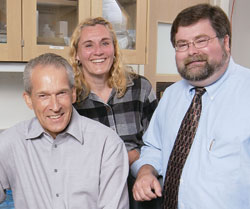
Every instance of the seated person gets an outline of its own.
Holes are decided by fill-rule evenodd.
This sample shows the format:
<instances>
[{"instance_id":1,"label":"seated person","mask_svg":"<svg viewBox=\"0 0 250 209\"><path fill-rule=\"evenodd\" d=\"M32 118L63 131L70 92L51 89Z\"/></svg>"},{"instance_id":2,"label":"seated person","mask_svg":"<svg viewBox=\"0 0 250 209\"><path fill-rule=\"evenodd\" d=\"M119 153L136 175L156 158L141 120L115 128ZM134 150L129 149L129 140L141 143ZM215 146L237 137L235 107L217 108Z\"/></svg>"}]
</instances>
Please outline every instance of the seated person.
<instances>
[{"instance_id":1,"label":"seated person","mask_svg":"<svg viewBox=\"0 0 250 209\"><path fill-rule=\"evenodd\" d=\"M110 209L125 209L129 208L127 185L126 183L129 169L127 152L124 143L115 132L102 124L79 115L72 105L76 99L76 91L74 85L74 76L72 68L64 58L54 54L48 53L31 60L26 66L23 74L25 91L23 95L27 105L31 109L33 109L36 116L30 120L22 122L6 130L0 134L0 202L4 201L6 195L5 190L11 188L16 209L49 209L53 208L68 209L77 208Z\"/></svg>"}]
</instances>

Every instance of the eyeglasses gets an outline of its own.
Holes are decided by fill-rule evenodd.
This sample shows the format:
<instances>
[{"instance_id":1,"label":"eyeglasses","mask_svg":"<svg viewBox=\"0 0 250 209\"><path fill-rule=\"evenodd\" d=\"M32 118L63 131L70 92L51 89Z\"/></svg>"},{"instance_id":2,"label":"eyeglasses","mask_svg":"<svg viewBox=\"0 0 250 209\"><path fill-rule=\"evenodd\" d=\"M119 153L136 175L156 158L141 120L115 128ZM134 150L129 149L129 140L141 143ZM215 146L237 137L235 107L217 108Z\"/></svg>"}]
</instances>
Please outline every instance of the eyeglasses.
<instances>
[{"instance_id":1,"label":"eyeglasses","mask_svg":"<svg viewBox=\"0 0 250 209\"><path fill-rule=\"evenodd\" d=\"M217 36L210 38L212 37L207 36L203 36L198 38L193 41L189 42L177 42L175 46L175 50L179 52L183 52L187 50L190 46L192 43L193 45L196 49L198 49L203 48L207 46L210 40L215 39L213 38L217 38Z\"/></svg>"}]
</instances>

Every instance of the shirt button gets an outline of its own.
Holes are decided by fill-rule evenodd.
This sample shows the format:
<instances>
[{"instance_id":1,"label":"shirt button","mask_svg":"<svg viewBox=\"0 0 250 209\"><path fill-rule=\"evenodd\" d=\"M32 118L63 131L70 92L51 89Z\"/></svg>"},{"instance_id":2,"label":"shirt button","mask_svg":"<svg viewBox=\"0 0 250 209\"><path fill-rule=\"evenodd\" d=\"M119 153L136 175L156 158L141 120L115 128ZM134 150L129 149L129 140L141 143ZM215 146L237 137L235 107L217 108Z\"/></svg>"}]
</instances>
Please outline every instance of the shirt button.
<instances>
[{"instance_id":1,"label":"shirt button","mask_svg":"<svg viewBox=\"0 0 250 209\"><path fill-rule=\"evenodd\" d=\"M57 148L57 144L55 144L54 147Z\"/></svg>"},{"instance_id":2,"label":"shirt button","mask_svg":"<svg viewBox=\"0 0 250 209\"><path fill-rule=\"evenodd\" d=\"M59 194L57 192L56 197L59 197Z\"/></svg>"},{"instance_id":3,"label":"shirt button","mask_svg":"<svg viewBox=\"0 0 250 209\"><path fill-rule=\"evenodd\" d=\"M54 169L54 172L58 172L58 170L56 169Z\"/></svg>"},{"instance_id":4,"label":"shirt button","mask_svg":"<svg viewBox=\"0 0 250 209\"><path fill-rule=\"evenodd\" d=\"M180 184L183 184L184 182L183 178L180 179Z\"/></svg>"}]
</instances>

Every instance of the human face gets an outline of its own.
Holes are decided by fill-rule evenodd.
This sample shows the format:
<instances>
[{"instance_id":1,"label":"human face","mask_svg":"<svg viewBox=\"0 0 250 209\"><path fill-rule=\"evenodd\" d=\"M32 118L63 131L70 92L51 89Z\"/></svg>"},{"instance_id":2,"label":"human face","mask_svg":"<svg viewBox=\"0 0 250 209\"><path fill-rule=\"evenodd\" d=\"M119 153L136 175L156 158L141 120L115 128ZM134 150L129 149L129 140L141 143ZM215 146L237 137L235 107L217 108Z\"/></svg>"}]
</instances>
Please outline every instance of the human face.
<instances>
[{"instance_id":1,"label":"human face","mask_svg":"<svg viewBox=\"0 0 250 209\"><path fill-rule=\"evenodd\" d=\"M216 37L216 33L212 27L208 19L203 19L194 24L185 27L181 26L178 28L178 32L176 34L176 42L191 42L198 38L203 36L207 36L214 39L209 40L208 44L205 48L196 49L193 44L190 44L188 49L184 52L180 52L176 51L176 62L178 70L181 76L194 86L205 86L209 85L219 79L226 70L229 60L230 49L229 46L229 37L225 36L223 40L218 40L220 39L212 37Z\"/></svg>"},{"instance_id":2,"label":"human face","mask_svg":"<svg viewBox=\"0 0 250 209\"><path fill-rule=\"evenodd\" d=\"M74 103L76 99L76 93L74 87L72 90L70 87L68 77L65 68L57 68L52 65L48 65L44 66L38 65L33 69L31 77L31 84L32 86L31 95L26 92L24 94L24 98L29 108L34 110L34 112L44 130L48 133L54 138L67 127L71 119L72 111L72 103Z\"/></svg>"},{"instance_id":3,"label":"human face","mask_svg":"<svg viewBox=\"0 0 250 209\"><path fill-rule=\"evenodd\" d=\"M113 63L114 55L114 47L113 40L110 33L106 27L102 25L98 24L94 26L87 26L82 29L80 39L78 45L77 58L81 63L83 72L86 78L97 77L103 77L108 78L111 67Z\"/></svg>"}]
</instances>

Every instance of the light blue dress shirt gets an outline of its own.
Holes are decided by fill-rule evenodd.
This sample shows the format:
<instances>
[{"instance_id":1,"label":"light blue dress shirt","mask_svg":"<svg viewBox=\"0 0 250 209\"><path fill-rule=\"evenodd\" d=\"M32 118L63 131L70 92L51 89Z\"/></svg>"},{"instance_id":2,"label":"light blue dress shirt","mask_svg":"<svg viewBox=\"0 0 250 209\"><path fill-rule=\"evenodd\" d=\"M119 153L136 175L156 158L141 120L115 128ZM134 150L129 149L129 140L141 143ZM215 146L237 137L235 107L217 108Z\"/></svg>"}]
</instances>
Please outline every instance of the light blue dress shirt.
<instances>
[{"instance_id":1,"label":"light blue dress shirt","mask_svg":"<svg viewBox=\"0 0 250 209\"><path fill-rule=\"evenodd\" d=\"M206 87L206 91L202 98L202 111L197 132L181 176L179 191L179 209L250 209L250 70L235 64L231 57L228 69L218 81ZM151 164L164 179L169 158L182 120L191 102L194 93L193 86L189 85L184 79L166 89L152 118L148 129L144 136L144 140L145 146L142 147L140 159L132 165L133 174L136 175L140 167L145 164Z\"/></svg>"}]
</instances>

